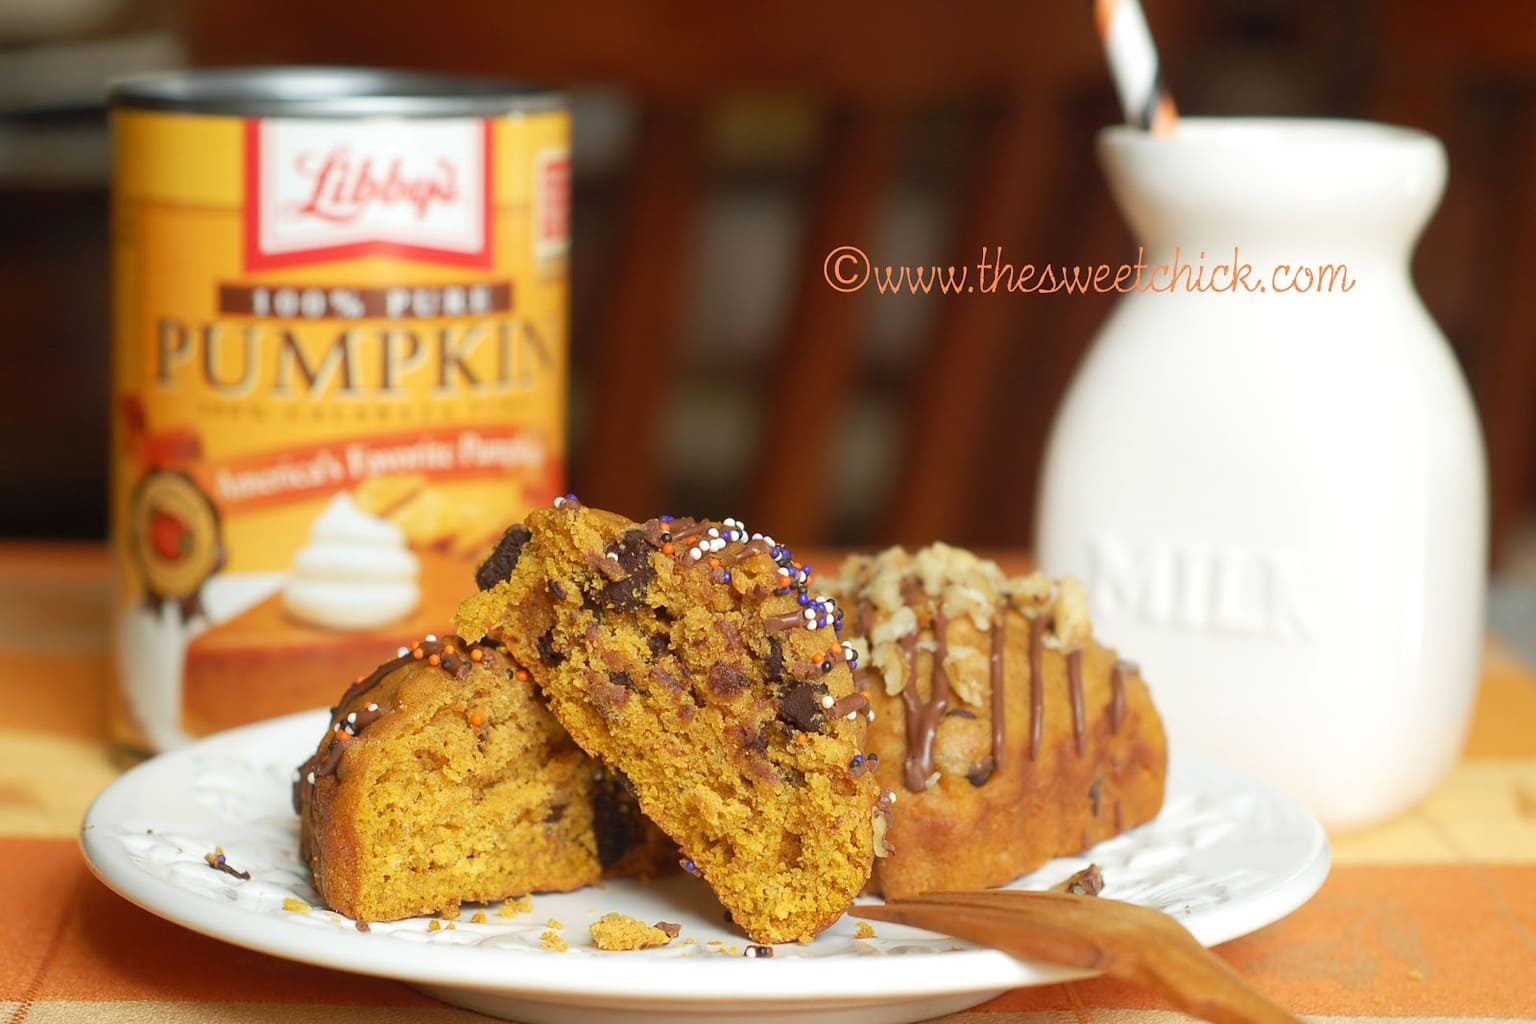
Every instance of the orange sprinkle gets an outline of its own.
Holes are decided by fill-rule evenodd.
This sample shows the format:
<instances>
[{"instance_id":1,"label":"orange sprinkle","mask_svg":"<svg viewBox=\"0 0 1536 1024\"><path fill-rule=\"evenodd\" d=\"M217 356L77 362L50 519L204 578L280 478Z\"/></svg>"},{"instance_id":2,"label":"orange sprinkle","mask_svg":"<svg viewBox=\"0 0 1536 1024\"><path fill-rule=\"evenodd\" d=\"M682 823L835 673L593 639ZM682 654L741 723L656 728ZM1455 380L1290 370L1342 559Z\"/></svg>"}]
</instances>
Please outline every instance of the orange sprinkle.
<instances>
[{"instance_id":1,"label":"orange sprinkle","mask_svg":"<svg viewBox=\"0 0 1536 1024\"><path fill-rule=\"evenodd\" d=\"M693 536L686 539L686 543L691 546L697 543L699 537Z\"/></svg>"},{"instance_id":2,"label":"orange sprinkle","mask_svg":"<svg viewBox=\"0 0 1536 1024\"><path fill-rule=\"evenodd\" d=\"M362 683L366 677L360 674L355 680L356 683Z\"/></svg>"},{"instance_id":3,"label":"orange sprinkle","mask_svg":"<svg viewBox=\"0 0 1536 1024\"><path fill-rule=\"evenodd\" d=\"M352 736L344 730L338 728L335 733L336 740L341 743L345 744L351 740Z\"/></svg>"},{"instance_id":4,"label":"orange sprinkle","mask_svg":"<svg viewBox=\"0 0 1536 1024\"><path fill-rule=\"evenodd\" d=\"M423 648L417 647L412 650L412 657L416 660L421 660L424 656Z\"/></svg>"},{"instance_id":5,"label":"orange sprinkle","mask_svg":"<svg viewBox=\"0 0 1536 1024\"><path fill-rule=\"evenodd\" d=\"M670 541L662 545L661 549L662 553L669 556L675 554L675 547Z\"/></svg>"},{"instance_id":6,"label":"orange sprinkle","mask_svg":"<svg viewBox=\"0 0 1536 1024\"><path fill-rule=\"evenodd\" d=\"M871 694L867 688L860 688L857 692L867 700L870 699Z\"/></svg>"},{"instance_id":7,"label":"orange sprinkle","mask_svg":"<svg viewBox=\"0 0 1536 1024\"><path fill-rule=\"evenodd\" d=\"M480 712L476 711L469 714L469 722L472 726L477 728L485 724L485 716Z\"/></svg>"},{"instance_id":8,"label":"orange sprinkle","mask_svg":"<svg viewBox=\"0 0 1536 1024\"><path fill-rule=\"evenodd\" d=\"M715 557L711 557L709 560L709 566L716 568L720 567L721 563L719 558Z\"/></svg>"},{"instance_id":9,"label":"orange sprinkle","mask_svg":"<svg viewBox=\"0 0 1536 1024\"><path fill-rule=\"evenodd\" d=\"M810 742L807 734L803 733L797 733L795 741L798 745L805 745Z\"/></svg>"},{"instance_id":10,"label":"orange sprinkle","mask_svg":"<svg viewBox=\"0 0 1536 1024\"><path fill-rule=\"evenodd\" d=\"M529 673L524 669L518 669L515 674L518 681L527 681L529 678Z\"/></svg>"},{"instance_id":11,"label":"orange sprinkle","mask_svg":"<svg viewBox=\"0 0 1536 1024\"><path fill-rule=\"evenodd\" d=\"M482 661L484 656L483 649L477 647L470 650L469 657L472 662L478 663Z\"/></svg>"},{"instance_id":12,"label":"orange sprinkle","mask_svg":"<svg viewBox=\"0 0 1536 1024\"><path fill-rule=\"evenodd\" d=\"M428 664L435 667L441 664L441 656L435 653L427 658Z\"/></svg>"}]
</instances>

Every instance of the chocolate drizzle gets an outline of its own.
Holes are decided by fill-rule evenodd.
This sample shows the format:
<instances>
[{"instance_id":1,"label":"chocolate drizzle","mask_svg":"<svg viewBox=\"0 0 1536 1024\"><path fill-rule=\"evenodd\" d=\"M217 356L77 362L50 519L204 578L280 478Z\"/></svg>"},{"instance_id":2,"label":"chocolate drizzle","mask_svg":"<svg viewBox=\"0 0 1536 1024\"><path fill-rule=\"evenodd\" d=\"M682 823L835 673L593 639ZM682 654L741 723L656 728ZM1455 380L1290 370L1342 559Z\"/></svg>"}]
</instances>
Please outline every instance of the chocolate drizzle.
<instances>
[{"instance_id":1,"label":"chocolate drizzle","mask_svg":"<svg viewBox=\"0 0 1536 1024\"><path fill-rule=\"evenodd\" d=\"M1128 663L1121 660L1117 660L1111 672L1111 686L1112 692L1109 710L1111 734L1117 735L1120 727L1124 720L1126 711L1125 680L1124 674Z\"/></svg>"},{"instance_id":2,"label":"chocolate drizzle","mask_svg":"<svg viewBox=\"0 0 1536 1024\"><path fill-rule=\"evenodd\" d=\"M870 709L870 702L868 697L862 693L855 692L837 700L827 712L829 717L833 719L866 712Z\"/></svg>"},{"instance_id":3,"label":"chocolate drizzle","mask_svg":"<svg viewBox=\"0 0 1536 1024\"><path fill-rule=\"evenodd\" d=\"M993 619L989 665L991 691L992 745L991 764L987 776L1004 768L1004 751L1006 742L1004 653L1007 606L1005 602L997 610Z\"/></svg>"},{"instance_id":4,"label":"chocolate drizzle","mask_svg":"<svg viewBox=\"0 0 1536 1024\"><path fill-rule=\"evenodd\" d=\"M739 548L728 548L719 553L718 558L721 563L722 567L728 568L736 565L750 556L757 554L768 554L771 550L766 541L761 538L756 538L748 541Z\"/></svg>"},{"instance_id":5,"label":"chocolate drizzle","mask_svg":"<svg viewBox=\"0 0 1536 1024\"><path fill-rule=\"evenodd\" d=\"M1030 618L1029 651L1029 659L1031 698L1031 725L1029 755L1032 761L1037 758L1041 744L1043 724L1043 623L1037 614Z\"/></svg>"},{"instance_id":6,"label":"chocolate drizzle","mask_svg":"<svg viewBox=\"0 0 1536 1024\"><path fill-rule=\"evenodd\" d=\"M1080 757L1087 754L1083 686L1081 665L1082 657L1082 649L1076 649L1067 654L1067 663L1075 742L1077 752Z\"/></svg>"},{"instance_id":7,"label":"chocolate drizzle","mask_svg":"<svg viewBox=\"0 0 1536 1024\"><path fill-rule=\"evenodd\" d=\"M928 781L934 772L933 749L937 728L949 705L951 688L944 662L947 655L947 619L940 608L935 610L932 625L936 646L933 656L929 699L924 703L918 694L916 682L917 650L916 633L902 639L908 658L908 680L902 691L906 713L907 756L904 779L907 788L914 792L924 792L928 787Z\"/></svg>"},{"instance_id":8,"label":"chocolate drizzle","mask_svg":"<svg viewBox=\"0 0 1536 1024\"><path fill-rule=\"evenodd\" d=\"M764 617L764 626L767 632L771 634L798 627L805 624L807 620L804 608L797 607L791 610L770 615Z\"/></svg>"}]
</instances>

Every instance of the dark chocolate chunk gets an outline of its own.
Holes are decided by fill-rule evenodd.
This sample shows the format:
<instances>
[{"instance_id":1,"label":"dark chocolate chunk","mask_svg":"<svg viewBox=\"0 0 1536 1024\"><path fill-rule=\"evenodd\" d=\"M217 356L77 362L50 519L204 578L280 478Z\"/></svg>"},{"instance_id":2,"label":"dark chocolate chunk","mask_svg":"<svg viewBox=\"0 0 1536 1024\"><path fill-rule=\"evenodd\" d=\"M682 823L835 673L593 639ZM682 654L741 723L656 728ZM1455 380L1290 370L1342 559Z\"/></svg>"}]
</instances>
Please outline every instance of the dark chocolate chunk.
<instances>
[{"instance_id":1,"label":"dark chocolate chunk","mask_svg":"<svg viewBox=\"0 0 1536 1024\"><path fill-rule=\"evenodd\" d=\"M610 680L613 684L620 686L626 689L633 689L633 682L629 672L619 671L611 673Z\"/></svg>"},{"instance_id":2,"label":"dark chocolate chunk","mask_svg":"<svg viewBox=\"0 0 1536 1024\"><path fill-rule=\"evenodd\" d=\"M647 639L647 645L652 657L657 658L669 650L670 646L670 640L666 635L660 634L650 634Z\"/></svg>"},{"instance_id":3,"label":"dark chocolate chunk","mask_svg":"<svg viewBox=\"0 0 1536 1024\"><path fill-rule=\"evenodd\" d=\"M564 656L555 649L552 629L539 636L536 641L537 648L542 662L546 665L552 666L557 665L564 661Z\"/></svg>"},{"instance_id":4,"label":"dark chocolate chunk","mask_svg":"<svg viewBox=\"0 0 1536 1024\"><path fill-rule=\"evenodd\" d=\"M765 724L759 726L755 734L752 738L746 745L747 749L760 754L766 754L769 740L767 729L767 725Z\"/></svg>"},{"instance_id":5,"label":"dark chocolate chunk","mask_svg":"<svg viewBox=\"0 0 1536 1024\"><path fill-rule=\"evenodd\" d=\"M782 641L776 637L770 636L768 640L768 653L765 666L766 678L770 681L777 682L783 679L785 664Z\"/></svg>"},{"instance_id":6,"label":"dark chocolate chunk","mask_svg":"<svg viewBox=\"0 0 1536 1024\"><path fill-rule=\"evenodd\" d=\"M670 940L677 938L680 933L681 928L680 924L666 921L659 921L655 923L654 927L666 934Z\"/></svg>"},{"instance_id":7,"label":"dark chocolate chunk","mask_svg":"<svg viewBox=\"0 0 1536 1024\"><path fill-rule=\"evenodd\" d=\"M565 589L558 581L551 579L546 586L550 594L558 601L564 601L567 596Z\"/></svg>"},{"instance_id":8,"label":"dark chocolate chunk","mask_svg":"<svg viewBox=\"0 0 1536 1024\"><path fill-rule=\"evenodd\" d=\"M822 705L822 698L827 692L826 687L818 683L800 683L787 690L782 696L778 714L778 718L801 732L820 732L825 724L825 711Z\"/></svg>"},{"instance_id":9,"label":"dark chocolate chunk","mask_svg":"<svg viewBox=\"0 0 1536 1024\"><path fill-rule=\"evenodd\" d=\"M732 699L744 692L750 685L750 676L738 665L728 662L717 662L710 667L707 678L707 683L711 692L723 699Z\"/></svg>"},{"instance_id":10,"label":"dark chocolate chunk","mask_svg":"<svg viewBox=\"0 0 1536 1024\"><path fill-rule=\"evenodd\" d=\"M524 546L531 538L529 531L520 523L512 526L504 533L490 556L476 569L475 580L480 590L486 590L509 578L519 559Z\"/></svg>"},{"instance_id":11,"label":"dark chocolate chunk","mask_svg":"<svg viewBox=\"0 0 1536 1024\"><path fill-rule=\"evenodd\" d=\"M616 863L631 849L643 841L645 834L645 824L637 805L623 796L623 789L632 789L626 778L616 772L604 771L596 778L593 790L593 827L600 866L606 870Z\"/></svg>"},{"instance_id":12,"label":"dark chocolate chunk","mask_svg":"<svg viewBox=\"0 0 1536 1024\"><path fill-rule=\"evenodd\" d=\"M656 573L650 562L650 549L642 530L632 529L622 535L617 545L609 551L617 557L617 566L624 575L607 583L602 590L602 599L611 606L626 609L637 609L644 604L647 591Z\"/></svg>"},{"instance_id":13,"label":"dark chocolate chunk","mask_svg":"<svg viewBox=\"0 0 1536 1024\"><path fill-rule=\"evenodd\" d=\"M561 821L564 817L568 808L568 803L563 802L551 805L547 811L543 820L546 823L555 823Z\"/></svg>"},{"instance_id":14,"label":"dark chocolate chunk","mask_svg":"<svg viewBox=\"0 0 1536 1024\"><path fill-rule=\"evenodd\" d=\"M995 771L995 759L989 756L977 765L967 776L968 781L975 787L980 787L990 780Z\"/></svg>"}]
</instances>

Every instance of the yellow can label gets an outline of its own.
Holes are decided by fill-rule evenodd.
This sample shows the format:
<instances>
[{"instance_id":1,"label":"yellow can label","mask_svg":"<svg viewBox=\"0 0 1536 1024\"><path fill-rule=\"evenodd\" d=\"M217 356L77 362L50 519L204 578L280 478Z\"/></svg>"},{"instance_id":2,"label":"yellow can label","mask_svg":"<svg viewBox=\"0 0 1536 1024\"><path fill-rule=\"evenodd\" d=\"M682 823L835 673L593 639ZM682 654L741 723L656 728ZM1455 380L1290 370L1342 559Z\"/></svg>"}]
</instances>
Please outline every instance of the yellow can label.
<instances>
[{"instance_id":1,"label":"yellow can label","mask_svg":"<svg viewBox=\"0 0 1536 1024\"><path fill-rule=\"evenodd\" d=\"M427 632L445 632L455 604L474 588L473 569L505 526L564 489L570 123L563 112L423 119L238 118L120 109L114 115L116 159L114 202L113 542L117 571L117 731L124 742L159 750L221 727L333 702L349 681Z\"/></svg>"}]
</instances>

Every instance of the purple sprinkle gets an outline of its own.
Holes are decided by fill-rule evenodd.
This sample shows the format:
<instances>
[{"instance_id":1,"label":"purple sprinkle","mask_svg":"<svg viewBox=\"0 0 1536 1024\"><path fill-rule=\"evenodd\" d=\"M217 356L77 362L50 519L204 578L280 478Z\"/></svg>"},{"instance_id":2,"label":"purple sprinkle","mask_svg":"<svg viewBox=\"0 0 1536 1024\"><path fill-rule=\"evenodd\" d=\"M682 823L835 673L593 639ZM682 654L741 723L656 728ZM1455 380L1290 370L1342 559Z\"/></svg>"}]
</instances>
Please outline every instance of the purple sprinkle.
<instances>
[{"instance_id":1,"label":"purple sprinkle","mask_svg":"<svg viewBox=\"0 0 1536 1024\"><path fill-rule=\"evenodd\" d=\"M722 582L729 583L732 581L731 571L727 570L722 573Z\"/></svg>"},{"instance_id":2,"label":"purple sprinkle","mask_svg":"<svg viewBox=\"0 0 1536 1024\"><path fill-rule=\"evenodd\" d=\"M673 521L674 517L670 515L663 515L659 517L659 521L665 523L669 523Z\"/></svg>"}]
</instances>

